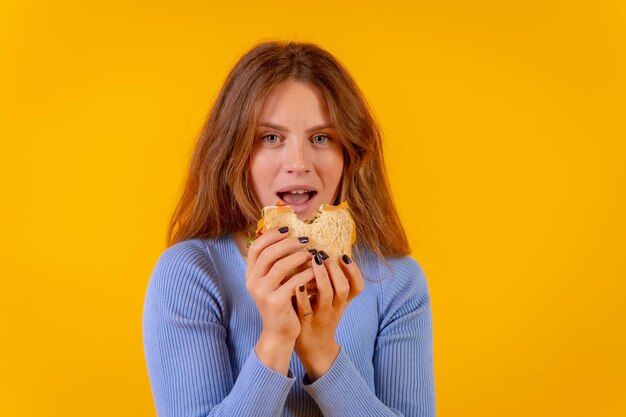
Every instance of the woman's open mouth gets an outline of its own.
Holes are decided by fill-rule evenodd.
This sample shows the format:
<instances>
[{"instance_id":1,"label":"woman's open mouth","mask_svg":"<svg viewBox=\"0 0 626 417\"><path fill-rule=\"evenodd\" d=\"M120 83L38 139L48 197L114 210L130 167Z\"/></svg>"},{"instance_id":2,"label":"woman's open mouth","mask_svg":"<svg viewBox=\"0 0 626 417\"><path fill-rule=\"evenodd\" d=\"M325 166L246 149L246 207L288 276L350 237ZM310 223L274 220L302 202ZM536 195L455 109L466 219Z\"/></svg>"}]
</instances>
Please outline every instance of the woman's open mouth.
<instances>
[{"instance_id":1,"label":"woman's open mouth","mask_svg":"<svg viewBox=\"0 0 626 417\"><path fill-rule=\"evenodd\" d=\"M278 192L277 195L280 199L283 202L287 205L291 206L297 214L298 213L304 211L313 198L318 193L315 191L307 191L297 190L299 191L285 192Z\"/></svg>"}]
</instances>

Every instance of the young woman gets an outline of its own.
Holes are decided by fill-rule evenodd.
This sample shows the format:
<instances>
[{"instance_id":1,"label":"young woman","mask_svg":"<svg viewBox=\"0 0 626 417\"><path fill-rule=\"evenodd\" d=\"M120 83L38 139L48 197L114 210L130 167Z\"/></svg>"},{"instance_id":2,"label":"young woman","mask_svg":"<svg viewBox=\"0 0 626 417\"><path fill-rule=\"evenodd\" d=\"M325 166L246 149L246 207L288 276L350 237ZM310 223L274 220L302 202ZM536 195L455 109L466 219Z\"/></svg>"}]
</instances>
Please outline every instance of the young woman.
<instances>
[{"instance_id":1,"label":"young woman","mask_svg":"<svg viewBox=\"0 0 626 417\"><path fill-rule=\"evenodd\" d=\"M143 338L149 376L158 416L435 416L431 305L427 282L420 266L410 255L408 241L393 204L385 172L380 132L363 95L345 68L329 53L313 43L265 42L250 49L231 70L206 122L194 152L187 183L169 227L169 246L157 261L147 289L143 317ZM358 229L352 260L346 255L339 261L305 250L306 236L292 237L282 228L264 233L248 247L247 236L255 228L263 206L274 205L281 200L292 207L302 221L312 217L321 204L347 202ZM311 260L313 265L281 284L286 272ZM309 302L304 283L316 282L318 293L314 303Z\"/></svg>"}]
</instances>

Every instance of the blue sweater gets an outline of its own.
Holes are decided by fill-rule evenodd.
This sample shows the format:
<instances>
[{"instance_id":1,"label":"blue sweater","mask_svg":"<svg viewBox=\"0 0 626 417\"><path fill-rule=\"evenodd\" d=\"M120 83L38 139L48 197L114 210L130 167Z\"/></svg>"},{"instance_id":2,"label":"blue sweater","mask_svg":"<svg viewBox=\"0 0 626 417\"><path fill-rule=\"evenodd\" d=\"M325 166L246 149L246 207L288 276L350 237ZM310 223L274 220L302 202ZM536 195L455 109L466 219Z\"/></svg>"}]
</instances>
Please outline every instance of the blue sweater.
<instances>
[{"instance_id":1,"label":"blue sweater","mask_svg":"<svg viewBox=\"0 0 626 417\"><path fill-rule=\"evenodd\" d=\"M341 349L330 369L311 384L297 355L292 353L288 375L279 374L259 360L254 350L262 328L262 322L255 303L245 288L245 263L232 236L228 235L218 239L189 239L167 248L158 259L147 288L143 314L143 340L149 378L157 412L160 417L189 416L248 416L273 417L302 416L373 417L390 416L435 417L435 400L431 306L428 286L422 269L412 257L389 259L390 269L366 249L361 259L355 259L365 280L365 288L347 307L337 328L336 339Z\"/></svg>"}]
</instances>

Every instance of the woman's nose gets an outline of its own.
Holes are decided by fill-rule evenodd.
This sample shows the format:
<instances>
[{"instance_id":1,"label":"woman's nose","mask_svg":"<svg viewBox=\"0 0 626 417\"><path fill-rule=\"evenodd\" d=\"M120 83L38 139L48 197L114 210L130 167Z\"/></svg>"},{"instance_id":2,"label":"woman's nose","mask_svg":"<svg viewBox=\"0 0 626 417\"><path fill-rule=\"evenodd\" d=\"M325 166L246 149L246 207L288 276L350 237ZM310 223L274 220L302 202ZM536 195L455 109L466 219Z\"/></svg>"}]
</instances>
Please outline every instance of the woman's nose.
<instances>
[{"instance_id":1,"label":"woman's nose","mask_svg":"<svg viewBox=\"0 0 626 417\"><path fill-rule=\"evenodd\" d=\"M287 144L284 165L288 172L309 172L311 168L311 158L310 151L305 141L290 141L292 142Z\"/></svg>"}]
</instances>

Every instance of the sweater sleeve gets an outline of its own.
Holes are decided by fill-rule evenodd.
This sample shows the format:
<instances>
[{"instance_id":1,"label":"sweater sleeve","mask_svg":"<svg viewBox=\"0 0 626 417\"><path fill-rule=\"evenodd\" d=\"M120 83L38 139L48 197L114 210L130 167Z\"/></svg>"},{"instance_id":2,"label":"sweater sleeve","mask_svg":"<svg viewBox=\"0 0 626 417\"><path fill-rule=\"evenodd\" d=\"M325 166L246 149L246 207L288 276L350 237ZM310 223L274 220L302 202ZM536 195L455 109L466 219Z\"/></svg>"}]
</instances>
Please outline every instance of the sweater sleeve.
<instances>
[{"instance_id":1,"label":"sweater sleeve","mask_svg":"<svg viewBox=\"0 0 626 417\"><path fill-rule=\"evenodd\" d=\"M313 397L325 416L402 417L435 417L435 402L431 306L428 286L422 270L415 260L407 256L395 266L395 273L381 282L382 298L382 319L380 323L373 360L375 376L375 393L371 390L347 354L341 350L330 369L312 384L305 376L305 389Z\"/></svg>"},{"instance_id":2,"label":"sweater sleeve","mask_svg":"<svg viewBox=\"0 0 626 417\"><path fill-rule=\"evenodd\" d=\"M143 314L143 341L148 373L157 413L161 417L190 416L242 416L259 415L276 417L281 416L289 390L296 381L290 369L288 376L276 372L260 361L252 349L238 376L234 379L227 346L225 319L227 314L212 264L203 247L190 241L183 241L165 250L158 260L150 279L146 293Z\"/></svg>"}]
</instances>

